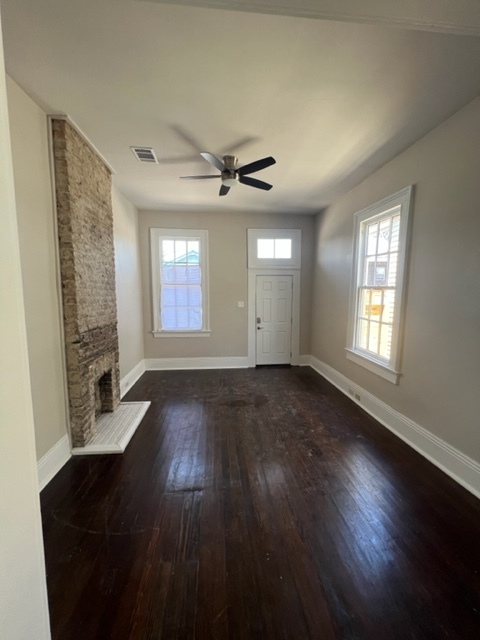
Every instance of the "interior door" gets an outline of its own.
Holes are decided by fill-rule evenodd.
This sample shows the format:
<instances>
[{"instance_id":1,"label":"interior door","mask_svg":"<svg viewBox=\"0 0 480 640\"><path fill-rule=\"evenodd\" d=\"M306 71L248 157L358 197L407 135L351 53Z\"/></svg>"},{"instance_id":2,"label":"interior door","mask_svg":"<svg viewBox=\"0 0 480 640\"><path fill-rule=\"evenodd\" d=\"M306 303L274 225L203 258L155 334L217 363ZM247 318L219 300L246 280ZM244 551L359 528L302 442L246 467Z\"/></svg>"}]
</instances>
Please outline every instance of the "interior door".
<instances>
[{"instance_id":1,"label":"interior door","mask_svg":"<svg viewBox=\"0 0 480 640\"><path fill-rule=\"evenodd\" d=\"M291 275L277 275L273 276L257 275L256 282L256 365L289 364L291 360L292 306L292 292L293 280Z\"/></svg>"}]
</instances>

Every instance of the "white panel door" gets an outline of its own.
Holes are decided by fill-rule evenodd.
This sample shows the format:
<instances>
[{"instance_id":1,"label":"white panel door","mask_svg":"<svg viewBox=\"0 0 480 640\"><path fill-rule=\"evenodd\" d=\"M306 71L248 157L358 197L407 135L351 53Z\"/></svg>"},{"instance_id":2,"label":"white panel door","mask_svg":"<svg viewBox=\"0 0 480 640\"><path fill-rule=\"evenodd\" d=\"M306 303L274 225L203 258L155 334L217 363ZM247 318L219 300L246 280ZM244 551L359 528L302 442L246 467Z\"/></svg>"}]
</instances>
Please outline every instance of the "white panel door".
<instances>
[{"instance_id":1,"label":"white panel door","mask_svg":"<svg viewBox=\"0 0 480 640\"><path fill-rule=\"evenodd\" d=\"M292 305L292 275L279 275L271 276L257 275L256 282L256 365L289 364L291 360Z\"/></svg>"}]
</instances>

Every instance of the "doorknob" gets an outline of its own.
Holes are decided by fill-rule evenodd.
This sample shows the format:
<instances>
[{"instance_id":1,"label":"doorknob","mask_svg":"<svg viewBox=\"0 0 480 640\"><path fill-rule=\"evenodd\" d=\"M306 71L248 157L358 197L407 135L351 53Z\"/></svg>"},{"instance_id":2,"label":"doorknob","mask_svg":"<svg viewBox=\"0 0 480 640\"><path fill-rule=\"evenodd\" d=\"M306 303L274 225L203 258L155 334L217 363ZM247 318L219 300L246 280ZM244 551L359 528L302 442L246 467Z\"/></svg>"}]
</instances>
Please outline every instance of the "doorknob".
<instances>
[{"instance_id":1,"label":"doorknob","mask_svg":"<svg viewBox=\"0 0 480 640\"><path fill-rule=\"evenodd\" d=\"M263 329L263 327L258 325L257 328L257 330L259 330Z\"/></svg>"}]
</instances>

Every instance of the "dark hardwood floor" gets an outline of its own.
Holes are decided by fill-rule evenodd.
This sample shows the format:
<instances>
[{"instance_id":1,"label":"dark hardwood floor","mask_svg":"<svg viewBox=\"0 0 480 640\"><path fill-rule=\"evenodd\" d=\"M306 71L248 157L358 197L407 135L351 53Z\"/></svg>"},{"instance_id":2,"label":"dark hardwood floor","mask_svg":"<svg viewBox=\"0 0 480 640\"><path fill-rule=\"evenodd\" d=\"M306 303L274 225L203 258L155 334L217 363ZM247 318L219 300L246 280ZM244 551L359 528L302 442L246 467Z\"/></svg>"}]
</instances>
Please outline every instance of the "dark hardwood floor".
<instances>
[{"instance_id":1,"label":"dark hardwood floor","mask_svg":"<svg viewBox=\"0 0 480 640\"><path fill-rule=\"evenodd\" d=\"M52 629L54 640L247 640L331 640L405 640L480 639L480 502L370 417L309 368L276 368L255 370L147 372L123 400L152 400L152 405L124 455L73 458L41 494Z\"/></svg>"}]
</instances>

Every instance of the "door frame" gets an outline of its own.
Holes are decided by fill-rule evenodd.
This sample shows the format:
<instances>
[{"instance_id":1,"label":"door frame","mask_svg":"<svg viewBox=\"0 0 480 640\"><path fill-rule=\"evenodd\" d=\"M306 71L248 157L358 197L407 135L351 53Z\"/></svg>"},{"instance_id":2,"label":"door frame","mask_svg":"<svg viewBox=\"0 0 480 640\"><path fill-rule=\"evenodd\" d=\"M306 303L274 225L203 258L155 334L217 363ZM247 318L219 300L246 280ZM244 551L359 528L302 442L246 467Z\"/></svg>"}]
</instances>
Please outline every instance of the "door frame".
<instances>
[{"instance_id":1,"label":"door frame","mask_svg":"<svg viewBox=\"0 0 480 640\"><path fill-rule=\"evenodd\" d=\"M265 268L261 269L248 269L248 367L256 367L256 285L257 275L276 276L288 275L292 277L292 323L291 346L291 365L299 365L300 335L300 277L301 271L297 269L273 268Z\"/></svg>"}]
</instances>

